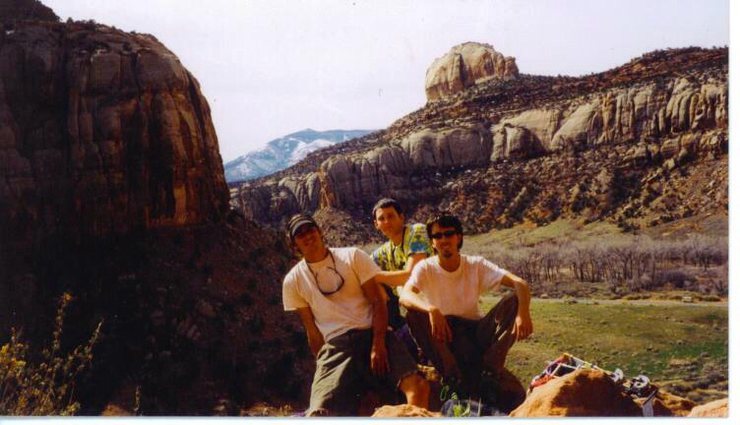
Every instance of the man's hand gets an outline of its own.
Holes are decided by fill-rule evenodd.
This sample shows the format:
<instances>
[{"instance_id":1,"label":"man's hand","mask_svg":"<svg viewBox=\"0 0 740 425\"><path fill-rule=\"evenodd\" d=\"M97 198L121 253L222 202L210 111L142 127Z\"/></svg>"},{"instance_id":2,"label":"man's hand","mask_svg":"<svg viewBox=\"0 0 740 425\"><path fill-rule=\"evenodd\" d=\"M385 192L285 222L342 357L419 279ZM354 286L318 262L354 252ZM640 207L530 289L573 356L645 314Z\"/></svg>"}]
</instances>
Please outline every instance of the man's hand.
<instances>
[{"instance_id":1,"label":"man's hand","mask_svg":"<svg viewBox=\"0 0 740 425\"><path fill-rule=\"evenodd\" d=\"M384 340L374 340L371 349L370 357L371 365L371 369L374 375L383 375L389 372L390 368L389 367L387 351Z\"/></svg>"},{"instance_id":2,"label":"man's hand","mask_svg":"<svg viewBox=\"0 0 740 425\"><path fill-rule=\"evenodd\" d=\"M516 336L516 340L524 340L532 334L533 330L533 324L530 316L527 312L526 314L518 314L515 320L515 324L514 331Z\"/></svg>"},{"instance_id":3,"label":"man's hand","mask_svg":"<svg viewBox=\"0 0 740 425\"><path fill-rule=\"evenodd\" d=\"M431 332L433 337L438 340L444 342L452 342L452 332L446 319L438 308L431 308L429 311L429 317L431 328Z\"/></svg>"},{"instance_id":4,"label":"man's hand","mask_svg":"<svg viewBox=\"0 0 740 425\"><path fill-rule=\"evenodd\" d=\"M318 330L312 331L307 330L308 342L311 351L316 359L320 350L324 343L323 337Z\"/></svg>"}]
</instances>

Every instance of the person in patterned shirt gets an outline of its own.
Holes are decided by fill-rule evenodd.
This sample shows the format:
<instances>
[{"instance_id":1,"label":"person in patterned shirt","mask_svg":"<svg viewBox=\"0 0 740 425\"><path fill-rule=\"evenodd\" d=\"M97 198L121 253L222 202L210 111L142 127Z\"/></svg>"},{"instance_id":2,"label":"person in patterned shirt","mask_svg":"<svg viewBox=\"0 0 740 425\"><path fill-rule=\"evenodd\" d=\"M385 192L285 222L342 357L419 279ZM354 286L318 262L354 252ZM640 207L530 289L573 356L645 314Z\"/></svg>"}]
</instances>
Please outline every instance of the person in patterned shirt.
<instances>
[{"instance_id":1,"label":"person in patterned shirt","mask_svg":"<svg viewBox=\"0 0 740 425\"><path fill-rule=\"evenodd\" d=\"M372 256L374 261L383 270L395 278L382 280L388 297L388 303L389 325L400 339L404 342L413 356L420 360L419 350L400 311L398 292L402 288L416 264L434 253L428 238L425 225L421 223L406 224L404 214L400 205L396 200L389 198L383 198L376 203L372 211L374 225L388 240L374 251Z\"/></svg>"}]
</instances>

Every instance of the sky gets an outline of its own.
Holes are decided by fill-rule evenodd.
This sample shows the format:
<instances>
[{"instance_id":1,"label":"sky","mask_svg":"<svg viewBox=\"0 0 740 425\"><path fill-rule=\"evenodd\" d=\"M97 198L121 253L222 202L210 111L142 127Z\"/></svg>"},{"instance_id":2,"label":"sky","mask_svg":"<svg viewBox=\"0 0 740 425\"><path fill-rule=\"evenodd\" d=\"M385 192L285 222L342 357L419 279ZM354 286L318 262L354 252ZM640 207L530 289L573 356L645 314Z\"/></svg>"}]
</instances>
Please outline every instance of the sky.
<instances>
[{"instance_id":1,"label":"sky","mask_svg":"<svg viewBox=\"0 0 740 425\"><path fill-rule=\"evenodd\" d=\"M210 105L223 160L228 161L251 151L262 149L268 141L307 128L318 130L343 129L381 129L427 103L424 90L425 72L435 58L444 55L452 46L468 41L486 42L505 55L515 57L520 73L543 75L581 75L608 70L652 50L693 46L711 47L729 45L729 0L418 0L263 0L40 0L64 20L70 17L76 20L90 19L125 30L153 34L177 56L200 82L202 91Z\"/></svg>"}]
</instances>

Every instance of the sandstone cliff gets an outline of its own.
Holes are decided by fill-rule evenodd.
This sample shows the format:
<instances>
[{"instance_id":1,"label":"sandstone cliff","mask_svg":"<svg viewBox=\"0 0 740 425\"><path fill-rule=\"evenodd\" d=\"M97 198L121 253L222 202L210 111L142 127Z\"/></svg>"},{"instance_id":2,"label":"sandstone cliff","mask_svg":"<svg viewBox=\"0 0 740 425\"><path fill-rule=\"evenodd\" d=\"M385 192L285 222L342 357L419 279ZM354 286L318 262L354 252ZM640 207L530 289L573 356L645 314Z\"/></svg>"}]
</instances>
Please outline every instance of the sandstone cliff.
<instances>
[{"instance_id":1,"label":"sandstone cliff","mask_svg":"<svg viewBox=\"0 0 740 425\"><path fill-rule=\"evenodd\" d=\"M627 227L643 227L686 216L727 211L727 50L682 49L650 53L614 70L583 77L544 77L521 75L513 80L489 80L434 102L399 120L386 130L354 144L352 151L339 152L328 150L308 159L303 165L243 187L231 202L261 223L277 223L281 217L298 210L313 211L317 205L343 209L364 221L371 205L381 196L395 196L412 208L412 216L421 217L431 208L447 208L463 216L470 231L483 231L527 220L544 223L562 216L580 216L590 220L611 219Z\"/></svg>"},{"instance_id":2,"label":"sandstone cliff","mask_svg":"<svg viewBox=\"0 0 740 425\"><path fill-rule=\"evenodd\" d=\"M150 35L126 34L111 28L89 24L34 24L20 22L0 37L0 156L0 224L16 240L63 232L71 236L103 235L164 226L194 224L212 221L225 212L228 207L220 155L208 105L200 92L198 83L173 54Z\"/></svg>"},{"instance_id":3,"label":"sandstone cliff","mask_svg":"<svg viewBox=\"0 0 740 425\"><path fill-rule=\"evenodd\" d=\"M312 363L297 317L286 316L281 307L279 283L293 259L282 239L228 212L228 193L209 107L194 77L181 65L177 57L151 35L128 33L90 22L61 23L11 19L0 36L0 342L5 341L12 326L23 330L23 337L35 350L46 346L53 322L57 297L64 291L73 294L63 333L64 347L84 341L98 322L103 321L100 341L93 354L92 370L75 384L82 414L99 414L106 405L116 404L121 412L155 415L235 414L259 397L281 400L305 400Z\"/></svg>"}]
</instances>

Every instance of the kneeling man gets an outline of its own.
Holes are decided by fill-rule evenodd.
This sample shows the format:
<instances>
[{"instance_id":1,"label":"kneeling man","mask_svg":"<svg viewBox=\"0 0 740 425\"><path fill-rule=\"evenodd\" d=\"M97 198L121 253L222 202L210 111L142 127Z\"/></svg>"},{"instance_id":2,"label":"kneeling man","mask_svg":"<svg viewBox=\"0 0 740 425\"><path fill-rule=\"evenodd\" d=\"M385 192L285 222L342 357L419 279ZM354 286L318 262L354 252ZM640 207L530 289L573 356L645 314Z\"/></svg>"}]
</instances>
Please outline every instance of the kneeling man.
<instances>
[{"instance_id":1,"label":"kneeling man","mask_svg":"<svg viewBox=\"0 0 740 425\"><path fill-rule=\"evenodd\" d=\"M290 270L283 281L283 302L286 311L297 311L305 328L310 348L317 360L316 370L311 389L309 416L323 415L340 416L356 415L360 397L366 388L385 386L399 389L406 397L407 403L426 408L429 395L429 385L417 372L416 364L401 342L391 333L386 333L388 321L386 300L375 277L382 273L369 255L357 248L329 248L325 246L322 234L317 224L309 215L295 215L288 223L288 236L304 258Z\"/></svg>"},{"instance_id":2,"label":"kneeling man","mask_svg":"<svg viewBox=\"0 0 740 425\"><path fill-rule=\"evenodd\" d=\"M459 251L463 242L462 223L449 213L442 213L427 222L427 231L436 254L418 264L405 286L400 301L408 310L406 318L414 337L427 357L460 397L484 398L506 414L524 400L525 390L519 381L504 368L505 357L514 342L528 337L533 329L529 308L530 294L526 281L481 257L461 255ZM479 300L484 293L500 289L501 285L512 288L514 292L506 295L484 316L479 309Z\"/></svg>"}]
</instances>

